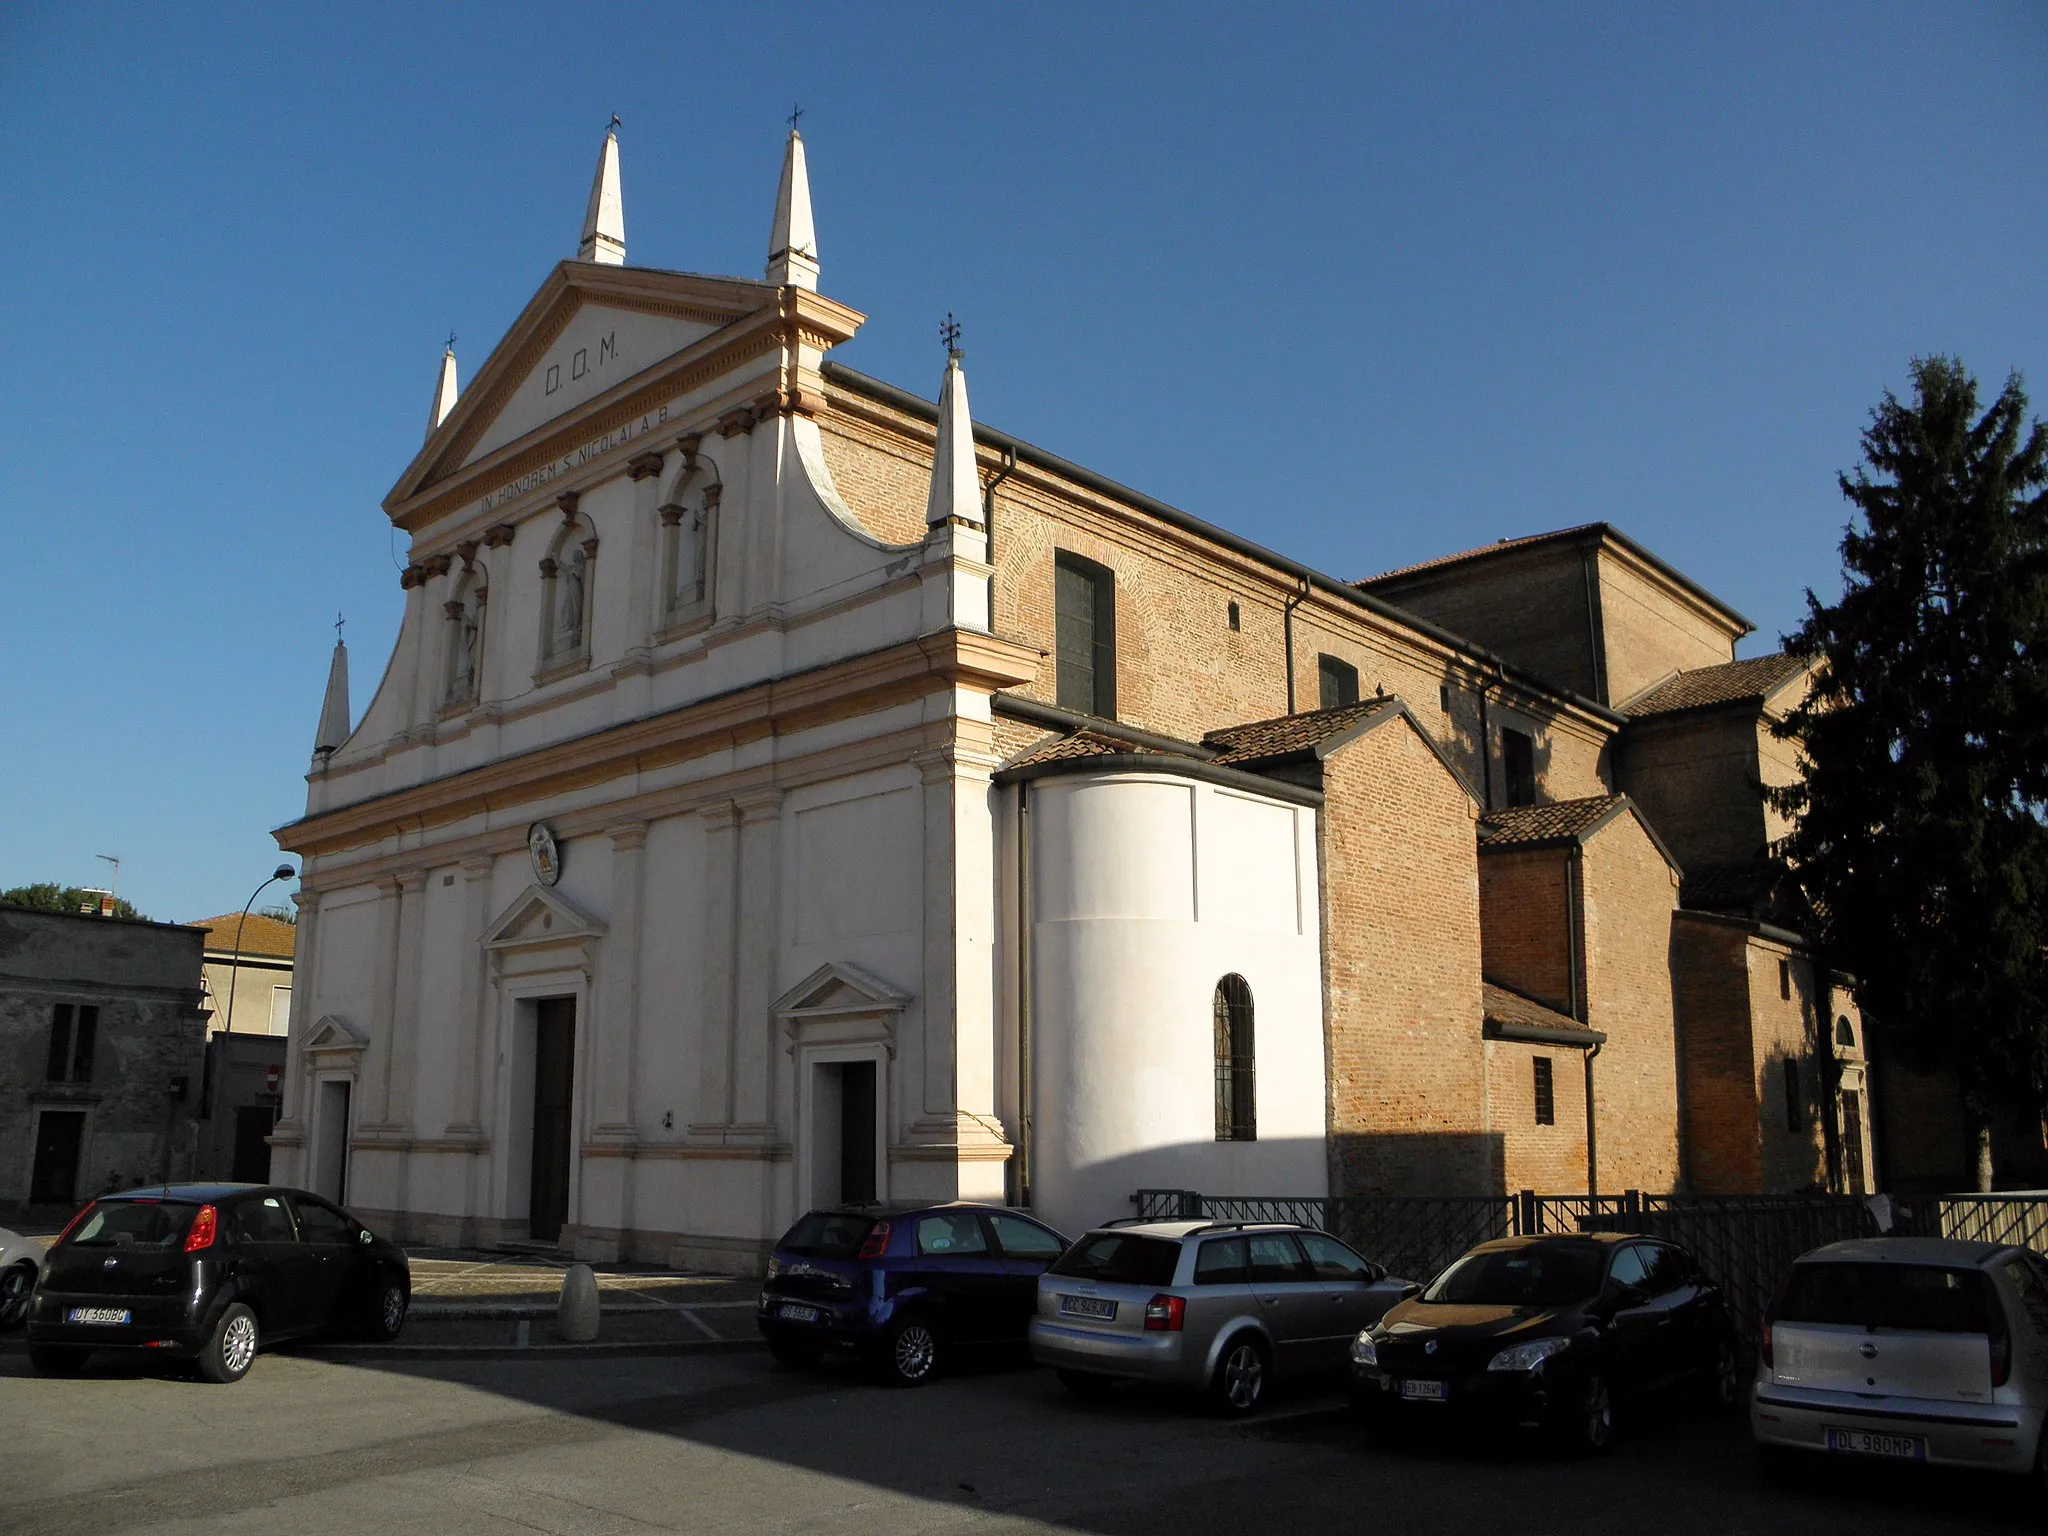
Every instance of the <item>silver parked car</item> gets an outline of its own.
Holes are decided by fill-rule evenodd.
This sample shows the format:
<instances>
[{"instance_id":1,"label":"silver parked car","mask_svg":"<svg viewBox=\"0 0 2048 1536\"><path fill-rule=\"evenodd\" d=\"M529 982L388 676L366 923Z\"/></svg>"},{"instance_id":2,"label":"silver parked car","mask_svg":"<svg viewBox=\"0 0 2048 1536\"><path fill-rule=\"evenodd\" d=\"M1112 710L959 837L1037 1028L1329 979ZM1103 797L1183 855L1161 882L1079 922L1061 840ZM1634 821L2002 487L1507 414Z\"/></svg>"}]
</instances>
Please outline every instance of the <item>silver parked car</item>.
<instances>
[{"instance_id":1,"label":"silver parked car","mask_svg":"<svg viewBox=\"0 0 2048 1536\"><path fill-rule=\"evenodd\" d=\"M1143 1220L1087 1232L1041 1278L1028 1340L1035 1360L1054 1367L1064 1385L1078 1393L1092 1392L1119 1378L1174 1383L1208 1391L1218 1410L1239 1416L1257 1408L1272 1376L1343 1370L1351 1338L1417 1287L1396 1279L1328 1234L1290 1224Z\"/></svg>"},{"instance_id":2,"label":"silver parked car","mask_svg":"<svg viewBox=\"0 0 2048 1536\"><path fill-rule=\"evenodd\" d=\"M44 1249L41 1242L0 1227L0 1333L20 1327L26 1319L32 1294L43 1264Z\"/></svg>"},{"instance_id":3,"label":"silver parked car","mask_svg":"<svg viewBox=\"0 0 2048 1536\"><path fill-rule=\"evenodd\" d=\"M1800 1452L1881 1458L2028 1473L2042 1469L2044 1417L2048 1417L2048 1263L2026 1250L2005 1245L1932 1239L1880 1238L1836 1243L1801 1256L1767 1314L1751 1406L1752 1431L1769 1470L1782 1469Z\"/></svg>"}]
</instances>

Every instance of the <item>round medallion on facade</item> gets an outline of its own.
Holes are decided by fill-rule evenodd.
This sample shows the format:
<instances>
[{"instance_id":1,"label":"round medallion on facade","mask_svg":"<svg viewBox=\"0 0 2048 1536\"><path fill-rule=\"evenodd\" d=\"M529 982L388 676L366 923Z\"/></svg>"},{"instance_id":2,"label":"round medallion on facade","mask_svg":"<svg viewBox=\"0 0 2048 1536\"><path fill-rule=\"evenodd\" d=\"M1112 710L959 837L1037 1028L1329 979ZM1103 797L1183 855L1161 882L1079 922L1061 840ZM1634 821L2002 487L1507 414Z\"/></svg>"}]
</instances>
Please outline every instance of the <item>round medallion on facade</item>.
<instances>
[{"instance_id":1,"label":"round medallion on facade","mask_svg":"<svg viewBox=\"0 0 2048 1536\"><path fill-rule=\"evenodd\" d=\"M536 822L529 828L528 845L535 881L545 886L552 886L558 881L561 871L561 854L552 830L544 823Z\"/></svg>"}]
</instances>

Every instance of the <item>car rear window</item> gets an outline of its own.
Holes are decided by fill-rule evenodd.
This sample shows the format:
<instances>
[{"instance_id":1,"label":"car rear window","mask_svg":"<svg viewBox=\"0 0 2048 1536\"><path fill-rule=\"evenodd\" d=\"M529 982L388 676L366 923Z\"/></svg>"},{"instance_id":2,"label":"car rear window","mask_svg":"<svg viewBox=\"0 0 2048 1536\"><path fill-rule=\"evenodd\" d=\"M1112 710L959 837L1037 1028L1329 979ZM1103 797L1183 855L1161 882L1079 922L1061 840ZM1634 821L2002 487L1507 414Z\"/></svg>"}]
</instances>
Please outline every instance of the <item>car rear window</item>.
<instances>
[{"instance_id":1,"label":"car rear window","mask_svg":"<svg viewBox=\"0 0 2048 1536\"><path fill-rule=\"evenodd\" d=\"M1987 1277L1975 1270L1891 1263L1816 1262L1796 1265L1772 1314L1774 1321L1889 1328L1905 1331L1977 1334L1989 1333Z\"/></svg>"},{"instance_id":2,"label":"car rear window","mask_svg":"<svg viewBox=\"0 0 2048 1536\"><path fill-rule=\"evenodd\" d=\"M67 1240L68 1246L167 1248L181 1240L197 1209L191 1205L159 1202L117 1201L98 1204Z\"/></svg>"},{"instance_id":3,"label":"car rear window","mask_svg":"<svg viewBox=\"0 0 2048 1536\"><path fill-rule=\"evenodd\" d=\"M1524 1307L1556 1307L1589 1300L1599 1292L1606 1267L1606 1251L1589 1244L1536 1245L1466 1254L1437 1277L1422 1298L1426 1302L1456 1305L1498 1305Z\"/></svg>"},{"instance_id":4,"label":"car rear window","mask_svg":"<svg viewBox=\"0 0 2048 1536\"><path fill-rule=\"evenodd\" d=\"M812 1212L800 1219L776 1245L779 1250L807 1257L834 1259L856 1258L868 1234L875 1225L874 1219L865 1215L821 1212Z\"/></svg>"},{"instance_id":5,"label":"car rear window","mask_svg":"<svg viewBox=\"0 0 2048 1536\"><path fill-rule=\"evenodd\" d=\"M1125 1233L1095 1233L1081 1239L1051 1266L1051 1273L1079 1279L1092 1279L1107 1283L1163 1287L1171 1284L1181 1253L1177 1242Z\"/></svg>"}]
</instances>

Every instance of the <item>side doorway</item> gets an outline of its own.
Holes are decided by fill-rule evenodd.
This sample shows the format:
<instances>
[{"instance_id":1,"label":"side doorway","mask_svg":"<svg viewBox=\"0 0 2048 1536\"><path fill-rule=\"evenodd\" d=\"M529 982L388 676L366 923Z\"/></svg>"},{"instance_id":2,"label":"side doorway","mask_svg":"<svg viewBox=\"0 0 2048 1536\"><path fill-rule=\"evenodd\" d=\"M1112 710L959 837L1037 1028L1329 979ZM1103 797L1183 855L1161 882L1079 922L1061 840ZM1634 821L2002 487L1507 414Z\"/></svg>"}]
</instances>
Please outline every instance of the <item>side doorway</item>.
<instances>
[{"instance_id":1,"label":"side doorway","mask_svg":"<svg viewBox=\"0 0 2048 1536\"><path fill-rule=\"evenodd\" d=\"M45 1109L38 1118L29 1196L30 1204L75 1204L84 1132L85 1112Z\"/></svg>"},{"instance_id":2,"label":"side doorway","mask_svg":"<svg viewBox=\"0 0 2048 1536\"><path fill-rule=\"evenodd\" d=\"M572 996L539 999L535 1004L533 1095L528 1211L529 1238L538 1242L558 1242L568 1216L573 1147L573 1103L576 1003Z\"/></svg>"}]
</instances>

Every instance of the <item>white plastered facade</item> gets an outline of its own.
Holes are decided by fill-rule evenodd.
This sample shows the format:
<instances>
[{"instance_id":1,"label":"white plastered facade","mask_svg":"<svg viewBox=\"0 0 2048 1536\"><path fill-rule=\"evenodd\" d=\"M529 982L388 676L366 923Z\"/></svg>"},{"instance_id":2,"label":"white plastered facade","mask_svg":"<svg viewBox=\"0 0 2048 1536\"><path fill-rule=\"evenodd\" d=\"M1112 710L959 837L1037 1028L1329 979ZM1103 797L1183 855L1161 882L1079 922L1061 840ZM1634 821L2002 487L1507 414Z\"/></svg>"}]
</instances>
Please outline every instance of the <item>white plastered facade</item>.
<instances>
[{"instance_id":1,"label":"white plastered facade","mask_svg":"<svg viewBox=\"0 0 2048 1536\"><path fill-rule=\"evenodd\" d=\"M757 283L577 260L561 263L430 436L384 505L412 541L402 628L373 700L343 741L315 753L305 816L277 835L303 862L296 1007L272 1176L333 1194L407 1240L480 1245L540 1237L583 1255L747 1272L802 1209L832 1199L852 1157L845 1084L873 1085L872 1193L878 1198L1019 1198L1028 1159L1041 1213L1069 1228L1126 1213L1138 1182L1322 1188L1322 1070L1312 810L1167 777L1064 779L1041 790L1035 916L1020 929L1013 840L1028 787L993 785L992 695L1034 677L1040 653L989 633L986 540L970 493L947 498L917 544L874 536L835 494L816 425L822 356L862 319L799 281ZM1259 1009L1261 1147L1211 1140L1210 975L1219 959L1251 981ZM527 848L536 823L556 839L559 878L550 884ZM1038 984L1028 1046L1016 967L1028 949ZM551 1214L537 1205L558 1145L567 1184ZM1254 914L1232 893L1229 869L1279 904ZM1182 805L1179 840L1148 811L1162 794ZM542 1101L559 1069L567 1127L548 1120Z\"/></svg>"}]
</instances>

